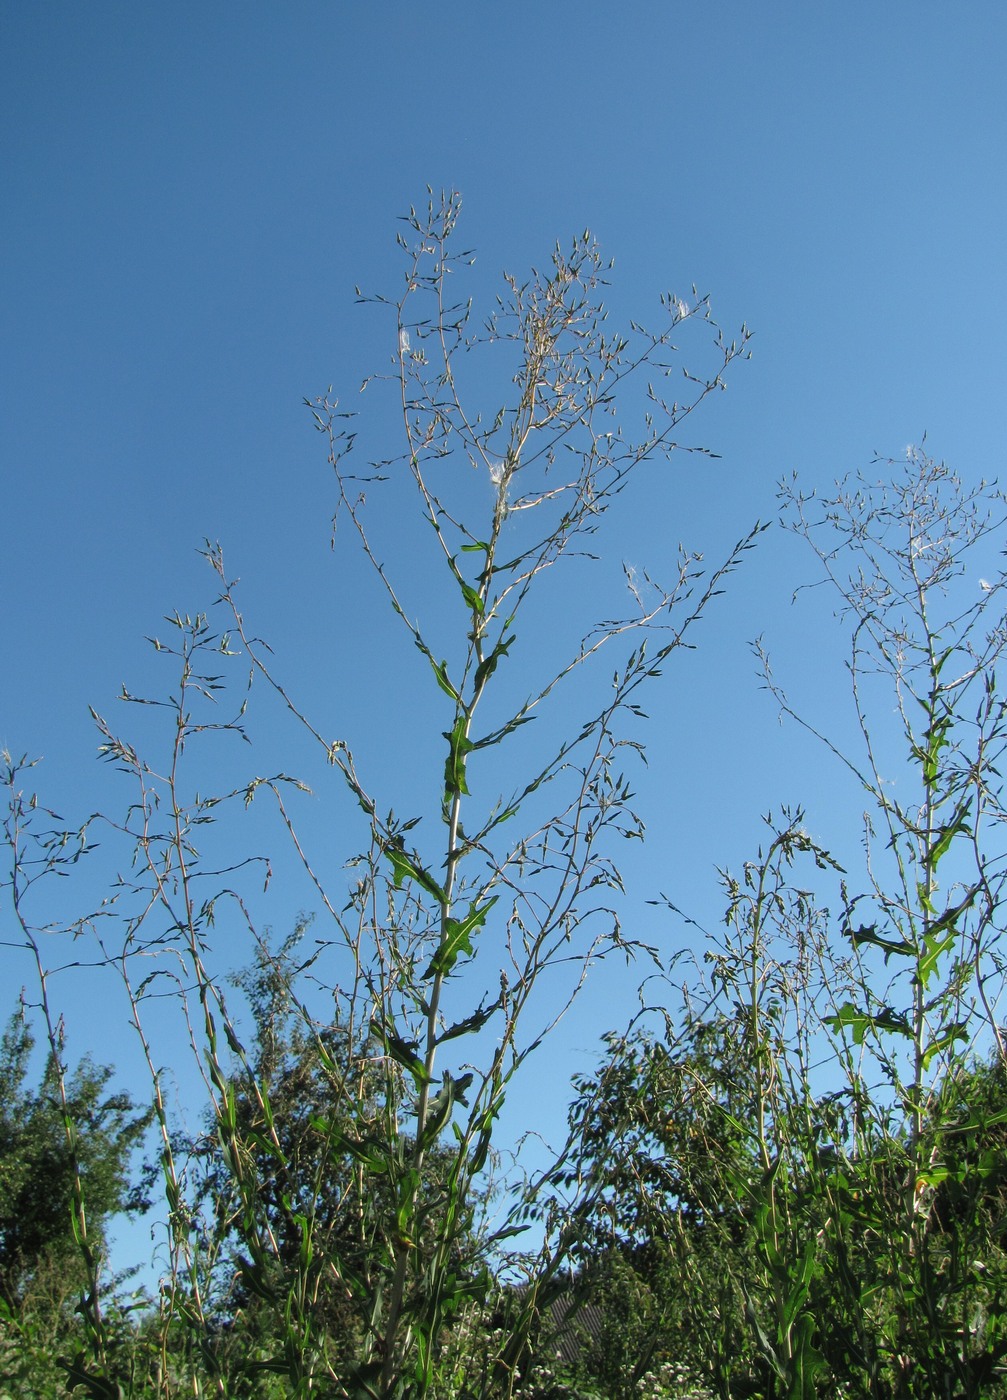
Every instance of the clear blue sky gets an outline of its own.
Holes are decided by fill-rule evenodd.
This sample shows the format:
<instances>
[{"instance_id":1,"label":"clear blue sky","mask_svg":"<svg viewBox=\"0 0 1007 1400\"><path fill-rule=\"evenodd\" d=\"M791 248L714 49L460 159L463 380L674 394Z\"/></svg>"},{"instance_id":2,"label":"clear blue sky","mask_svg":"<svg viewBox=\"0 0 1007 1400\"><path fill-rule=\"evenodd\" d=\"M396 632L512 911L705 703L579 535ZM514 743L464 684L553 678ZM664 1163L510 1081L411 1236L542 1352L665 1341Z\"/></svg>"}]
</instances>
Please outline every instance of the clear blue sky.
<instances>
[{"instance_id":1,"label":"clear blue sky","mask_svg":"<svg viewBox=\"0 0 1007 1400\"><path fill-rule=\"evenodd\" d=\"M629 500L617 550L660 575L680 540L714 563L755 520L774 517L776 480L795 469L810 489L921 438L969 479L1000 474L1007 424L1003 330L1007 317L1004 53L1007 15L1001 3L795 3L459 4L246 3L241 6L15 3L0 4L0 134L2 138L0 438L4 528L0 567L5 608L0 743L45 758L39 787L68 820L123 798L97 763L87 704L109 712L122 681L139 691L154 674L144 641L166 611L206 608L214 582L194 552L205 536L222 540L253 627L275 645L282 670L371 763L372 784L399 805L420 673L407 646L391 662L372 591L329 546L332 480L301 400L332 387L348 401L390 354L388 318L354 304L354 289L397 290L396 218L430 186L459 188L465 200L461 239L479 254L468 290L487 310L503 268L519 274L587 226L614 258L612 322L653 317L661 291L700 288L729 333L748 322L754 352L691 432L721 456L711 464L683 456L657 511L643 494ZM638 786L652 839L633 865L628 921L675 944L643 902L661 888L710 923L720 910L714 869L752 854L762 813L784 801L806 803L812 830L828 844L855 843L856 799L836 796L820 757L777 727L772 706L758 690L745 641L764 632L782 677L824 723L843 727L842 656L823 647L823 612L789 599L812 566L781 531L772 531L704 625L701 645L650 699L650 767ZM537 1126L561 1119L569 1070L588 1066L600 1030L626 1019L633 977L590 993L538 1087L547 1089ZM125 1064L133 1052L116 1014L96 1022L63 980L72 1048ZM256 916L282 931L310 898L275 884ZM29 972L24 960L0 948L10 998Z\"/></svg>"}]
</instances>

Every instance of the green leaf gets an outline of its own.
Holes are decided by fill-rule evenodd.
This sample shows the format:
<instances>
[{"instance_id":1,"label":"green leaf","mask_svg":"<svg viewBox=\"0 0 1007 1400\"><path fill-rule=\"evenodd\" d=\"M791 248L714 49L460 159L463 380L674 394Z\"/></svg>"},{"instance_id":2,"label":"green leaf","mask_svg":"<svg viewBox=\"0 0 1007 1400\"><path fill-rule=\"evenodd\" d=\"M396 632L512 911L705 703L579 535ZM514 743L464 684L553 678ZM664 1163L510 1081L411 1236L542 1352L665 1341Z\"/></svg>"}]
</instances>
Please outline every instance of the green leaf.
<instances>
[{"instance_id":1,"label":"green leaf","mask_svg":"<svg viewBox=\"0 0 1007 1400\"><path fill-rule=\"evenodd\" d=\"M266 1282L263 1271L260 1266L253 1263L244 1256L239 1256L236 1261L238 1269L246 1286L256 1295L268 1303L275 1303L277 1299L276 1291Z\"/></svg>"},{"instance_id":2,"label":"green leaf","mask_svg":"<svg viewBox=\"0 0 1007 1400\"><path fill-rule=\"evenodd\" d=\"M399 1180L399 1200L396 1221L401 1241L411 1247L415 1247L412 1237L412 1228L415 1215L415 1199L420 1181L419 1172L414 1168L408 1168Z\"/></svg>"},{"instance_id":3,"label":"green leaf","mask_svg":"<svg viewBox=\"0 0 1007 1400\"><path fill-rule=\"evenodd\" d=\"M67 1391L71 1392L83 1385L92 1400L123 1400L124 1393L120 1385L103 1377L98 1373L88 1369L85 1353L81 1349L72 1362L60 1359L57 1363L67 1372Z\"/></svg>"},{"instance_id":4,"label":"green leaf","mask_svg":"<svg viewBox=\"0 0 1007 1400\"><path fill-rule=\"evenodd\" d=\"M506 656L510 647L517 638L512 634L504 641L500 641L494 648L490 655L481 662L477 668L474 681L474 688L477 694L495 671L500 659Z\"/></svg>"},{"instance_id":5,"label":"green leaf","mask_svg":"<svg viewBox=\"0 0 1007 1400\"><path fill-rule=\"evenodd\" d=\"M449 1040L465 1035L475 1033L485 1025L498 1008L499 1002L495 1001L488 1007L480 1007L469 1016L458 1022L454 1023L438 1037L436 1042L438 1046Z\"/></svg>"},{"instance_id":6,"label":"green leaf","mask_svg":"<svg viewBox=\"0 0 1007 1400\"><path fill-rule=\"evenodd\" d=\"M462 580L460 586L465 601L472 613L479 617L483 616L485 611L484 602L478 591Z\"/></svg>"},{"instance_id":7,"label":"green leaf","mask_svg":"<svg viewBox=\"0 0 1007 1400\"><path fill-rule=\"evenodd\" d=\"M858 930L848 929L847 933L854 947L866 944L879 947L884 951L886 963L889 956L893 954L901 956L915 956L916 950L915 946L911 941L904 939L899 940L887 938L877 933L876 925L866 926L862 925Z\"/></svg>"},{"instance_id":8,"label":"green leaf","mask_svg":"<svg viewBox=\"0 0 1007 1400\"><path fill-rule=\"evenodd\" d=\"M389 1024L376 1018L371 1019L370 1027L372 1033L393 1060L409 1072L418 1088L429 1081L429 1075L422 1061L418 1055L418 1043L414 1041L407 1041L397 1035Z\"/></svg>"},{"instance_id":9,"label":"green leaf","mask_svg":"<svg viewBox=\"0 0 1007 1400\"><path fill-rule=\"evenodd\" d=\"M924 1051L922 1058L922 1066L925 1072L929 1067L934 1057L957 1042L968 1040L968 1030L965 1022L956 1022L945 1029L928 1044Z\"/></svg>"},{"instance_id":10,"label":"green leaf","mask_svg":"<svg viewBox=\"0 0 1007 1400\"><path fill-rule=\"evenodd\" d=\"M753 1224L762 1254L771 1268L778 1269L782 1266L783 1258L773 1238L773 1232L770 1226L770 1204L768 1200L763 1199L757 1205L754 1212Z\"/></svg>"},{"instance_id":11,"label":"green leaf","mask_svg":"<svg viewBox=\"0 0 1007 1400\"><path fill-rule=\"evenodd\" d=\"M444 921L444 932L442 940L423 976L424 981L438 975L448 975L461 953L471 955L473 951L470 934L482 927L490 910L499 898L494 895L481 906L474 902L470 905L469 912L463 920L448 918Z\"/></svg>"},{"instance_id":12,"label":"green leaf","mask_svg":"<svg viewBox=\"0 0 1007 1400\"><path fill-rule=\"evenodd\" d=\"M471 1169L474 1175L481 1172L488 1157L491 1143L491 1136L487 1131L480 1135L471 1158ZM529 1226L513 1227L513 1233L521 1233Z\"/></svg>"},{"instance_id":13,"label":"green leaf","mask_svg":"<svg viewBox=\"0 0 1007 1400\"><path fill-rule=\"evenodd\" d=\"M385 1170L386 1162L382 1144L372 1139L351 1137L331 1121L312 1115L309 1119L310 1126L326 1139L326 1146L331 1154L345 1153L373 1173Z\"/></svg>"},{"instance_id":14,"label":"green leaf","mask_svg":"<svg viewBox=\"0 0 1007 1400\"><path fill-rule=\"evenodd\" d=\"M422 1144L425 1149L430 1147L439 1135L450 1117L456 1102L466 1106L466 1100L464 1096L474 1079L473 1073L469 1072L455 1080L449 1072L445 1072L442 1078L441 1088L429 1104L428 1116L424 1127Z\"/></svg>"},{"instance_id":15,"label":"green leaf","mask_svg":"<svg viewBox=\"0 0 1007 1400\"><path fill-rule=\"evenodd\" d=\"M848 1002L837 1013L824 1018L825 1023L837 1031L844 1029L851 1031L855 1045L863 1044L868 1030L887 1031L911 1040L912 1032L907 1020L889 1007L876 1014L861 1011Z\"/></svg>"},{"instance_id":16,"label":"green leaf","mask_svg":"<svg viewBox=\"0 0 1007 1400\"><path fill-rule=\"evenodd\" d=\"M401 888L406 879L413 879L439 902L443 904L445 900L444 890L419 863L415 858L406 853L401 837L392 837L384 845L384 853L394 868L394 888Z\"/></svg>"},{"instance_id":17,"label":"green leaf","mask_svg":"<svg viewBox=\"0 0 1007 1400\"><path fill-rule=\"evenodd\" d=\"M442 690L453 700L457 703L460 699L459 695L447 676L447 661L435 662L432 656L428 653L427 654L438 683Z\"/></svg>"},{"instance_id":18,"label":"green leaf","mask_svg":"<svg viewBox=\"0 0 1007 1400\"><path fill-rule=\"evenodd\" d=\"M814 1346L812 1341L816 1328L815 1317L806 1313L798 1319L793 1340L793 1367L788 1400L814 1400L818 1393L814 1378L828 1367L824 1355Z\"/></svg>"},{"instance_id":19,"label":"green leaf","mask_svg":"<svg viewBox=\"0 0 1007 1400\"><path fill-rule=\"evenodd\" d=\"M953 945L956 939L956 931L952 926L943 939L930 934L924 939L924 952L918 963L918 975L922 986L925 990L939 960Z\"/></svg>"},{"instance_id":20,"label":"green leaf","mask_svg":"<svg viewBox=\"0 0 1007 1400\"><path fill-rule=\"evenodd\" d=\"M926 863L931 871L935 870L942 857L946 854L956 835L968 834L970 829L966 821L971 807L971 798L960 801L950 823L939 831L937 838L926 854Z\"/></svg>"},{"instance_id":21,"label":"green leaf","mask_svg":"<svg viewBox=\"0 0 1007 1400\"><path fill-rule=\"evenodd\" d=\"M517 716L503 726L480 739L473 744L473 749L480 749L492 746L499 743L523 725L532 722L537 716L526 714ZM541 783L542 779L541 775L536 781L528 786L522 794L522 797L531 794Z\"/></svg>"},{"instance_id":22,"label":"green leaf","mask_svg":"<svg viewBox=\"0 0 1007 1400\"><path fill-rule=\"evenodd\" d=\"M449 918L445 922L443 940L436 951L423 975L423 980L428 980L438 975L448 976L458 958L462 953L471 955L474 949L462 923Z\"/></svg>"},{"instance_id":23,"label":"green leaf","mask_svg":"<svg viewBox=\"0 0 1007 1400\"><path fill-rule=\"evenodd\" d=\"M936 908L931 899L927 893L925 884L921 882L917 882L916 888L919 905L928 916L932 917L936 917Z\"/></svg>"},{"instance_id":24,"label":"green leaf","mask_svg":"<svg viewBox=\"0 0 1007 1400\"><path fill-rule=\"evenodd\" d=\"M784 1305L783 1314L784 1325L789 1331L807 1300L815 1263L815 1243L812 1241L807 1244L797 1270L793 1288Z\"/></svg>"},{"instance_id":25,"label":"green leaf","mask_svg":"<svg viewBox=\"0 0 1007 1400\"><path fill-rule=\"evenodd\" d=\"M961 1170L953 1171L946 1166L937 1164L919 1173L918 1182L927 1187L935 1188L952 1179L960 1180L962 1176Z\"/></svg>"},{"instance_id":26,"label":"green leaf","mask_svg":"<svg viewBox=\"0 0 1007 1400\"><path fill-rule=\"evenodd\" d=\"M932 784L937 781L940 770L939 760L941 752L948 742L948 733L952 724L952 715L948 713L934 720L926 732L927 750L922 754L924 779L926 783Z\"/></svg>"},{"instance_id":27,"label":"green leaf","mask_svg":"<svg viewBox=\"0 0 1007 1400\"><path fill-rule=\"evenodd\" d=\"M466 781L466 764L467 756L475 746L467 734L468 717L464 714L459 716L452 731L444 732L444 737L449 742L449 752L445 764L445 793L450 796L461 794L468 795L469 791Z\"/></svg>"},{"instance_id":28,"label":"green leaf","mask_svg":"<svg viewBox=\"0 0 1007 1400\"><path fill-rule=\"evenodd\" d=\"M291 1370L289 1361L278 1356L270 1359L244 1362L242 1369L251 1374L265 1374L290 1375Z\"/></svg>"}]
</instances>

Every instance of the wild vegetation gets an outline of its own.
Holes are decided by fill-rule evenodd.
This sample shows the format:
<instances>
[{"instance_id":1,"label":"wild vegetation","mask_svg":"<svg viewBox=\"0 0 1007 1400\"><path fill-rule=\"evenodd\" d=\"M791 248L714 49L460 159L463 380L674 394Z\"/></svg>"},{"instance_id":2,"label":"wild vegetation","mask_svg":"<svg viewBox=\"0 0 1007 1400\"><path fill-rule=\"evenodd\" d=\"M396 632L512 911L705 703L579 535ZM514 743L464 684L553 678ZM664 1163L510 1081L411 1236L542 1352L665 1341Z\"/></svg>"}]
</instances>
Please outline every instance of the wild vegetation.
<instances>
[{"instance_id":1,"label":"wild vegetation","mask_svg":"<svg viewBox=\"0 0 1007 1400\"><path fill-rule=\"evenodd\" d=\"M350 741L307 712L246 619L219 545L206 545L220 598L205 616L173 615L154 648L172 674L164 693L122 696L141 736L96 714L102 755L124 776L128 806L68 829L35 792L33 765L7 757L5 942L27 955L34 977L0 1050L0 1395L350 1397L760 1396L973 1397L1007 1394L1006 1070L1001 1025L1005 703L998 694L1005 575L966 581L966 563L1002 533L1006 512L994 487L971 488L921 450L821 497L783 483L780 519L806 542L849 638L848 671L860 751L846 752L791 705L757 642L764 683L782 714L811 732L864 794L865 822L844 851L823 850L797 807L767 818L765 841L739 874L722 874L725 916L692 965L662 965L620 922L618 845L643 834L630 789L644 693L657 685L763 529L757 524L714 570L683 551L665 584L627 571L628 605L605 620L551 615L547 580L605 550L607 517L634 476L681 450L682 427L747 352L747 333L725 338L702 299L664 298L661 329L610 332L601 299L608 267L586 233L525 282L512 278L480 330L453 292L471 258L455 249L459 199L450 194L405 220L402 295L375 299L397 353L372 388L396 401L400 446L359 466L358 429L329 393L309 405L333 470L339 530L355 541L430 691L436 767L417 757L418 788L433 773L437 785L405 816L375 786ZM601 957L638 956L645 1003L628 1026L611 1027L595 1070L574 1081L566 1145L535 1175L507 1173L494 1135L505 1102ZM53 979L81 949L124 994L150 1095L108 1094L111 1070L86 1062L71 1072ZM338 856L307 814L305 777L235 771L234 740L252 737L251 683L318 754L314 791L339 794L358 835ZM242 813L266 803L275 815L312 907L278 942L255 914L265 862L237 849ZM107 1225L155 1199L163 1231L155 1290L108 1272ZM53 885L94 862L97 836L126 855L98 905L60 922ZM186 1044L204 1101L187 1124L171 1106L165 1037ZM381 520L414 518L426 592L415 604ZM502 381L499 403L477 412L466 389L477 357ZM220 960L239 930L249 954L236 969ZM34 1035L47 1053L32 1087ZM546 628L547 649L521 641Z\"/></svg>"}]
</instances>

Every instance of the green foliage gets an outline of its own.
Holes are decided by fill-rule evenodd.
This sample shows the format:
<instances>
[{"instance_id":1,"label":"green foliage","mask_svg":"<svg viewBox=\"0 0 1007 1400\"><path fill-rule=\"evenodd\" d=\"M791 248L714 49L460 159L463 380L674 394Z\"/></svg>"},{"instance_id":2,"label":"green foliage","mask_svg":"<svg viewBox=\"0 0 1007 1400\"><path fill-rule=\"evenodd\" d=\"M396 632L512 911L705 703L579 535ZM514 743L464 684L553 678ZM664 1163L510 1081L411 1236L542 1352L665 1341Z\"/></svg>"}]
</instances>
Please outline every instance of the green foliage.
<instances>
[{"instance_id":1,"label":"green foliage","mask_svg":"<svg viewBox=\"0 0 1007 1400\"><path fill-rule=\"evenodd\" d=\"M293 1298L320 1365L338 1374L350 1372L362 1350L394 1241L386 1237L390 1221L399 1229L409 1228L398 1195L402 1162L389 1159L383 1094L388 1086L366 1038L356 1044L342 1025L315 1026L295 997L296 955L307 925L302 924L274 951L261 947L252 966L234 979L247 998L253 1025L247 1049L231 1068L226 1133L214 1118L206 1134L192 1145L190 1170L199 1177L193 1203L219 1250L212 1321L220 1363L234 1377L259 1374L264 1358L283 1356L286 1310ZM420 1185L418 1250L436 1248L441 1213L451 1208L451 1157L433 1145L428 1174ZM481 1288L478 1240L467 1235L471 1210L453 1233L452 1264L456 1289ZM452 1099L446 1095L435 1113L447 1115Z\"/></svg>"},{"instance_id":2,"label":"green foliage","mask_svg":"<svg viewBox=\"0 0 1007 1400\"><path fill-rule=\"evenodd\" d=\"M28 1084L35 1038L25 1015L12 1015L0 1041L0 1296L14 1314L32 1298L36 1308L44 1294L53 1293L54 1310L61 1311L75 1279L81 1284L80 1259L73 1229L73 1200L78 1174L88 1209L95 1248L109 1216L143 1210L148 1205L143 1185L131 1185L131 1159L152 1117L149 1111L140 1111L127 1093L105 1093L113 1070L84 1059L67 1083L66 1113L57 1095L58 1066L50 1054L37 1087ZM67 1115L73 1127L67 1134Z\"/></svg>"},{"instance_id":3,"label":"green foliage","mask_svg":"<svg viewBox=\"0 0 1007 1400\"><path fill-rule=\"evenodd\" d=\"M147 1209L148 1172L136 1179L133 1159L152 1118L124 1092L106 1092L113 1070L84 1059L69 1078L51 1051L37 1085L30 1083L35 1040L25 1011L11 1017L0 1041L0 1358L0 1374L7 1376L11 1395L35 1396L63 1389L67 1373L63 1360L88 1346L87 1322L95 1270L102 1268L105 1228L112 1217ZM78 1199L86 1203L88 1256L82 1252L76 1212ZM100 1318L104 1333L115 1329L116 1308L111 1318Z\"/></svg>"},{"instance_id":4,"label":"green foliage","mask_svg":"<svg viewBox=\"0 0 1007 1400\"><path fill-rule=\"evenodd\" d=\"M728 877L727 937L706 954L712 982L702 1004L687 1003L681 1030L668 1019L665 1039L641 1030L609 1040L608 1055L599 1074L581 1082L571 1118L571 1154L553 1185L575 1192L565 1228L578 1230L577 1252L591 1297L597 1258L620 1252L648 1301L638 1312L650 1322L646 1347L637 1343L635 1364L603 1377L610 1393L628 1394L651 1362L685 1362L721 1395L801 1396L814 1394L814 1377L823 1365L808 1300L816 1270L815 1240L825 1221L808 1175L809 1157L829 1127L830 1107L813 1103L781 1061L784 1046L803 1058L811 960L782 954L811 946L820 922L807 897L788 888L788 864L803 854L829 865L803 832L799 816L782 827L739 884ZM612 1348L603 1354L610 1365L620 1354Z\"/></svg>"}]
</instances>

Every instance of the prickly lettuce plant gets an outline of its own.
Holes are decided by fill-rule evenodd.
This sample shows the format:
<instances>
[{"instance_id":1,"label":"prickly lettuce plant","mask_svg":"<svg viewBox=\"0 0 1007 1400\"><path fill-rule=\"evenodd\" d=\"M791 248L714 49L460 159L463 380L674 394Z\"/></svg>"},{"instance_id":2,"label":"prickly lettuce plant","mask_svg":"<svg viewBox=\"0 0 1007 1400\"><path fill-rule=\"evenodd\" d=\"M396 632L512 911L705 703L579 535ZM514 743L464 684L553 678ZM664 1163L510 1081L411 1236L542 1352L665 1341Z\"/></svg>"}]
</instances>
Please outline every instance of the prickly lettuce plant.
<instances>
[{"instance_id":1,"label":"prickly lettuce plant","mask_svg":"<svg viewBox=\"0 0 1007 1400\"><path fill-rule=\"evenodd\" d=\"M374 299L393 348L388 369L366 383L398 416L399 446L362 462L361 430L329 394L308 405L327 446L336 491L337 549L354 540L402 633L403 705L424 682L436 710L437 783L399 816L347 736L308 712L246 620L220 545L206 546L221 592L213 615L174 615L155 649L176 672L169 697L122 696L168 745L157 758L98 715L102 752L133 784L126 816L93 818L132 855L91 926L103 960L120 975L153 1087L168 1212L167 1264L151 1344L150 1382L156 1393L259 1393L409 1396L510 1387L522 1328L467 1367L450 1335L486 1292L493 1253L521 1225L506 1202L492 1230L478 1221L497 1121L516 1076L575 997L591 961L622 940L613 841L641 835L625 767L640 747L622 728L748 547L755 531L710 575L695 555L680 553L664 586L630 572L624 613L567 627L550 609L545 583L603 539L607 514L638 472L679 449L682 424L718 387L747 342L724 340L704 301L665 297L659 331L610 332L601 299L607 267L587 233L526 281L510 278L482 330L454 291L472 257L454 249L460 200L452 193L409 213L399 240L406 268L400 297ZM196 780L196 754L210 742L254 737L244 691L223 711L236 676L273 696L319 757L313 791L340 794L360 827L341 860L304 815L305 777L245 771L219 792ZM282 1065L247 1044L219 952L227 932L277 978L320 1098L306 1128L290 1131ZM257 915L253 875L270 867L234 850L233 822L267 802L278 817L316 919L304 958L273 949ZM197 1145L172 1123L156 1037L174 1007L207 1094L213 1137ZM192 1186L209 1141L225 1181L209 1204ZM683 373L675 341L706 336L705 367ZM242 1300L255 1296L258 1332L241 1352ZM387 544L381 521L416 523L408 547ZM354 688L385 685L390 663L369 680L346 658ZM436 606L425 589L439 577L444 589ZM99 1385L104 1362L96 1348L90 1371ZM325 1321L352 1318L340 1339ZM417 603L414 561L424 560Z\"/></svg>"},{"instance_id":2,"label":"prickly lettuce plant","mask_svg":"<svg viewBox=\"0 0 1007 1400\"><path fill-rule=\"evenodd\" d=\"M860 784L867 803L864 837L866 888L844 888L842 928L849 948L841 976L834 970L826 1022L846 1077L851 1117L833 1215L837 1257L852 1261L843 1281L850 1321L845 1343L868 1394L888 1385L896 1395L982 1395L1005 1357L1000 1248L976 1253L982 1153L963 1162L960 1143L990 1126L962 1109L962 1086L976 1052L1005 1053L1000 1028L1004 967L1000 947L1005 873L1001 771L1007 731L996 671L1007 641L1003 602L1004 576L994 563L1005 519L1003 497L984 482L970 489L943 463L914 448L903 463L888 462L889 481L847 480L832 497L804 496L790 483L782 491L789 525L812 546L850 634L848 668L862 752L857 757L828 744ZM970 1207L952 1225L936 1203L951 1183ZM766 669L767 680L787 714L795 715Z\"/></svg>"}]
</instances>

